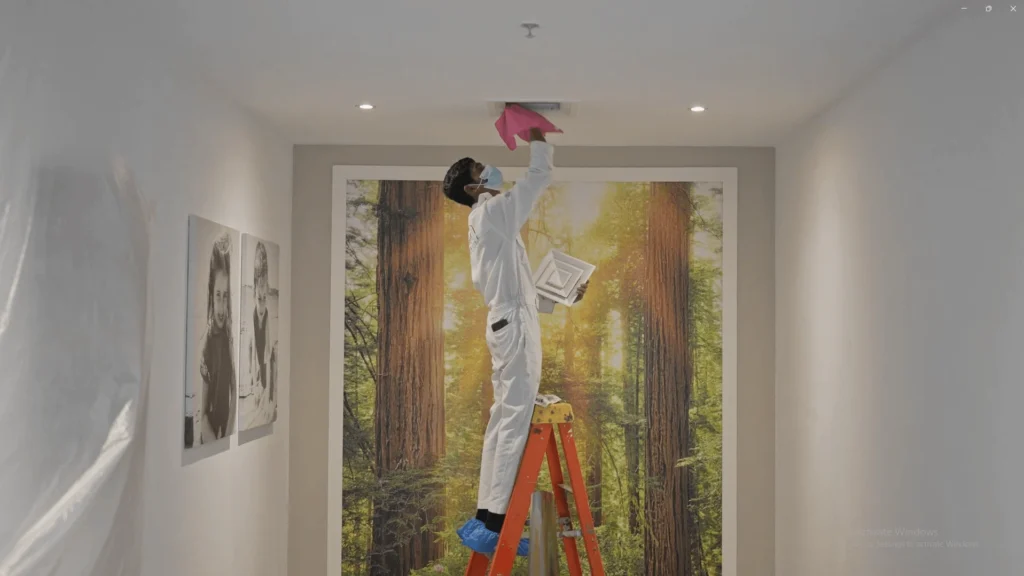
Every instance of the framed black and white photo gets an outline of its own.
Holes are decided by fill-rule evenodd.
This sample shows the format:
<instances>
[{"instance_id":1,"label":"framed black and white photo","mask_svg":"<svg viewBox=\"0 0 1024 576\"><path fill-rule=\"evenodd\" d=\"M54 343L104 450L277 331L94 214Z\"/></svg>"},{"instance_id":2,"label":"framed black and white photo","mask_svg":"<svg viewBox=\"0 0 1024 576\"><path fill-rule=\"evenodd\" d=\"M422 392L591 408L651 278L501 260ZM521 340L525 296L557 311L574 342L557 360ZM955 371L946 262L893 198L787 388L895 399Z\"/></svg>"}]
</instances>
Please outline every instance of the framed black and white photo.
<instances>
[{"instance_id":1,"label":"framed black and white photo","mask_svg":"<svg viewBox=\"0 0 1024 576\"><path fill-rule=\"evenodd\" d=\"M185 388L184 445L186 449L216 441L231 435L235 431L237 396L237 330L239 273L239 233L233 229L196 216L190 216L189 223L186 360Z\"/></svg>"},{"instance_id":2,"label":"framed black and white photo","mask_svg":"<svg viewBox=\"0 0 1024 576\"><path fill-rule=\"evenodd\" d=\"M241 432L276 422L278 401L279 331L279 279L280 249L277 244L249 234L242 234L242 301L240 327L238 406L238 427Z\"/></svg>"}]
</instances>

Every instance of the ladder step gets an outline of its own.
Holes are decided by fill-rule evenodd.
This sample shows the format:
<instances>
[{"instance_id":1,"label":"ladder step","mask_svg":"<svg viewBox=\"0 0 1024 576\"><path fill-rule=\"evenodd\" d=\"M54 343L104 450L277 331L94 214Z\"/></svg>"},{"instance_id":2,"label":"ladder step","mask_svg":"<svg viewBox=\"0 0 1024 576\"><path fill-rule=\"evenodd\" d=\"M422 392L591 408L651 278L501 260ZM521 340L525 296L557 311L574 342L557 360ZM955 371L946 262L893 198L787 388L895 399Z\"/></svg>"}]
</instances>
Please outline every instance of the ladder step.
<instances>
[{"instance_id":1,"label":"ladder step","mask_svg":"<svg viewBox=\"0 0 1024 576\"><path fill-rule=\"evenodd\" d=\"M573 493L573 489L572 488L569 484L563 483L558 485L560 486L559 487L571 494Z\"/></svg>"}]
</instances>

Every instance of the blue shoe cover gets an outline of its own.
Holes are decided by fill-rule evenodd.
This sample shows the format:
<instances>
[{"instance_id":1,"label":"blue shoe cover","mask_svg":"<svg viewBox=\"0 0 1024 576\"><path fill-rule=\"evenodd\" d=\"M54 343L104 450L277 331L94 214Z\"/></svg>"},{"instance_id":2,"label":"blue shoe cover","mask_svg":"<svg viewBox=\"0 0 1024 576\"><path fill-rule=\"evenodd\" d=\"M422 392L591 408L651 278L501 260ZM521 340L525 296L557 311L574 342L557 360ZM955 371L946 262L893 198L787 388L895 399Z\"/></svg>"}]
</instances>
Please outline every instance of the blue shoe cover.
<instances>
[{"instance_id":1,"label":"blue shoe cover","mask_svg":"<svg viewBox=\"0 0 1024 576\"><path fill-rule=\"evenodd\" d=\"M465 541L468 536L477 530L484 528L484 523L477 519L473 518L464 524L461 528L457 529L457 534L462 541Z\"/></svg>"},{"instance_id":2,"label":"blue shoe cover","mask_svg":"<svg viewBox=\"0 0 1024 576\"><path fill-rule=\"evenodd\" d=\"M489 555L494 553L499 538L498 534L487 529L484 523L474 518L470 520L456 531L465 546L478 553Z\"/></svg>"},{"instance_id":3,"label":"blue shoe cover","mask_svg":"<svg viewBox=\"0 0 1024 576\"><path fill-rule=\"evenodd\" d=\"M460 538L463 544L472 550L479 553L489 555L494 553L499 539L499 534L487 529L484 523L477 519L473 518L457 530L457 534ZM528 554L528 538L522 538L517 548L517 555L526 557Z\"/></svg>"}]
</instances>

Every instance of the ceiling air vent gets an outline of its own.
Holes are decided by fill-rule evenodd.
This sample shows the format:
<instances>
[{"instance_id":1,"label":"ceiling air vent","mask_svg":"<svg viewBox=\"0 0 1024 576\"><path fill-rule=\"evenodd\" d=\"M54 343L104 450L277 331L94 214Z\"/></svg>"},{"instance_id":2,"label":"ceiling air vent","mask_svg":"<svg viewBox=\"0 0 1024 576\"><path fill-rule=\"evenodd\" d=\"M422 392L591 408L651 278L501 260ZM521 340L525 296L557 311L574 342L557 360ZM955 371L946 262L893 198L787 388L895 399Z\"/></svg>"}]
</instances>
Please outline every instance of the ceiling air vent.
<instances>
[{"instance_id":1,"label":"ceiling air vent","mask_svg":"<svg viewBox=\"0 0 1024 576\"><path fill-rule=\"evenodd\" d=\"M519 104L523 107L540 113L552 113L561 111L562 107L561 103L555 102L528 102Z\"/></svg>"},{"instance_id":2,"label":"ceiling air vent","mask_svg":"<svg viewBox=\"0 0 1024 576\"><path fill-rule=\"evenodd\" d=\"M576 110L576 103L549 101L498 101L494 102L489 102L490 111L494 117L500 116L507 103L514 103L550 118L573 116Z\"/></svg>"}]
</instances>

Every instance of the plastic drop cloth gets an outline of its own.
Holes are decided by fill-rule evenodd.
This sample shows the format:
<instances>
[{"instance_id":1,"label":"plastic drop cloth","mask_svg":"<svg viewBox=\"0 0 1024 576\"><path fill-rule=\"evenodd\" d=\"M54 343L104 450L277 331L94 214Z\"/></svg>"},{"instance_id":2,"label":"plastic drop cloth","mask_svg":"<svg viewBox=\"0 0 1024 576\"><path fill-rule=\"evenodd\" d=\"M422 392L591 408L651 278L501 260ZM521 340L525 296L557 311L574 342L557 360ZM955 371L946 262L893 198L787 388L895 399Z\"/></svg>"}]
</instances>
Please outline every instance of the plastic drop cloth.
<instances>
[{"instance_id":1,"label":"plastic drop cloth","mask_svg":"<svg viewBox=\"0 0 1024 576\"><path fill-rule=\"evenodd\" d=\"M128 168L102 146L89 146L68 136L52 103L53 79L36 59L28 30L19 29L27 1L0 2L0 576L127 575L139 572L144 413L148 374L148 218Z\"/></svg>"}]
</instances>

